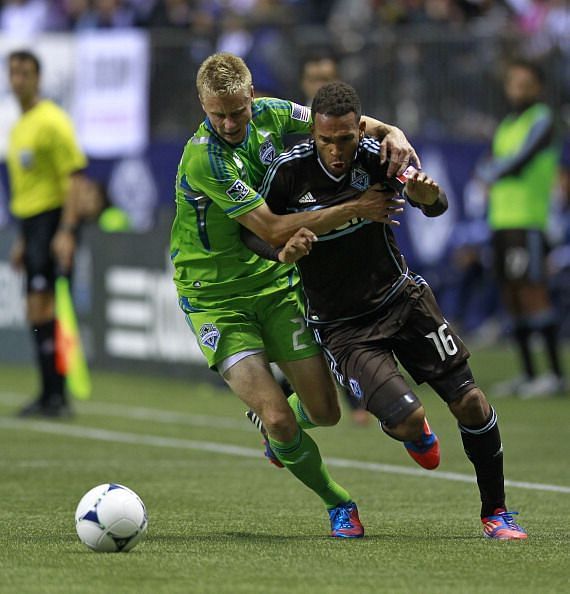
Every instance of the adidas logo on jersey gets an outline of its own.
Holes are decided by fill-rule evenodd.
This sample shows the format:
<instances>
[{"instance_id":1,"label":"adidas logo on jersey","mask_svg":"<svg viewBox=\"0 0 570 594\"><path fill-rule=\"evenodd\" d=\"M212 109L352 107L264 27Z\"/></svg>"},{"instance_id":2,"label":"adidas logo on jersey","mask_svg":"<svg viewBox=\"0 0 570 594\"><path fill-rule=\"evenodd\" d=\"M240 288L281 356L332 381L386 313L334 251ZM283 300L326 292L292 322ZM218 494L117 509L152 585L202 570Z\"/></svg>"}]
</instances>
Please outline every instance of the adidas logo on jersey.
<instances>
[{"instance_id":1,"label":"adidas logo on jersey","mask_svg":"<svg viewBox=\"0 0 570 594\"><path fill-rule=\"evenodd\" d=\"M311 193L312 192L308 192L302 196L298 201L299 204L305 204L314 203L317 201L316 200Z\"/></svg>"}]
</instances>

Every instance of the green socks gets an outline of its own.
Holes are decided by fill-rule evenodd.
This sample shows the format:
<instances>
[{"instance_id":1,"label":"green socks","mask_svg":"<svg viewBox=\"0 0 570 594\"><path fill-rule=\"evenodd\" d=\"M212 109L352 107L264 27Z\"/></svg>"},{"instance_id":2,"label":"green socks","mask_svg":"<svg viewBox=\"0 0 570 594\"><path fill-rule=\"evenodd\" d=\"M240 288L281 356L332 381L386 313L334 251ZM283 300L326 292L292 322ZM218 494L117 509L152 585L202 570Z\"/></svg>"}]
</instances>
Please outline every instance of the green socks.
<instances>
[{"instance_id":1,"label":"green socks","mask_svg":"<svg viewBox=\"0 0 570 594\"><path fill-rule=\"evenodd\" d=\"M318 426L311 422L305 410L301 401L296 393L292 393L288 398L288 403L294 414L298 424L302 429L311 429Z\"/></svg>"},{"instance_id":2,"label":"green socks","mask_svg":"<svg viewBox=\"0 0 570 594\"><path fill-rule=\"evenodd\" d=\"M300 428L294 439L290 442L280 442L269 437L270 446L278 458L288 470L323 500L328 509L352 500L349 493L331 478L319 452L318 447L311 437Z\"/></svg>"}]
</instances>

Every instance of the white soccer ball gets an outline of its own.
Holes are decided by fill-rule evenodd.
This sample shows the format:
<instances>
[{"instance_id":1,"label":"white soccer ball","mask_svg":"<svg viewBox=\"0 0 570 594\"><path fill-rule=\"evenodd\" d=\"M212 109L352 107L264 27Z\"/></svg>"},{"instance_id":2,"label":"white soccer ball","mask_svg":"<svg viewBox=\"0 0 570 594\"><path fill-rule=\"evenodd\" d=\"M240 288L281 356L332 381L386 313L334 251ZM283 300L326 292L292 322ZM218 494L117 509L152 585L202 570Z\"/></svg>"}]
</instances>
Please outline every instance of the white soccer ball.
<instances>
[{"instance_id":1,"label":"white soccer ball","mask_svg":"<svg viewBox=\"0 0 570 594\"><path fill-rule=\"evenodd\" d=\"M143 537L147 529L148 521L145 505L137 494L128 488L119 484L110 483L99 485L88 491L79 502L75 514L76 530L81 541L92 550L99 552L125 552L131 550Z\"/></svg>"}]
</instances>

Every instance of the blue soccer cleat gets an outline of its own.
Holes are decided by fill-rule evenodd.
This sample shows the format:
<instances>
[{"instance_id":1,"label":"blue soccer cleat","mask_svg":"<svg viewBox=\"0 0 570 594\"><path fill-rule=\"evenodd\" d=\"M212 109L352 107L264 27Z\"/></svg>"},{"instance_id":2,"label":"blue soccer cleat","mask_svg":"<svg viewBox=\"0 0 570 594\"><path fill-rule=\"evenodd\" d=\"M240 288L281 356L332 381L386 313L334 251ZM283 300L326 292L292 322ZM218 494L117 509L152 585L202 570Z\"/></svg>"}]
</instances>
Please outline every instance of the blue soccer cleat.
<instances>
[{"instance_id":1,"label":"blue soccer cleat","mask_svg":"<svg viewBox=\"0 0 570 594\"><path fill-rule=\"evenodd\" d=\"M267 432L263 424L261 419L254 411L250 409L245 413L247 417L261 433L263 437L263 443L265 450L264 455L270 463L279 468L284 468L284 466L270 446Z\"/></svg>"},{"instance_id":2,"label":"blue soccer cleat","mask_svg":"<svg viewBox=\"0 0 570 594\"><path fill-rule=\"evenodd\" d=\"M519 512L509 512L503 508L499 508L494 511L493 515L485 517L481 519L483 526L483 533L486 538L501 540L517 540L526 539L528 536L524 529L515 522L513 515L517 515Z\"/></svg>"},{"instance_id":3,"label":"blue soccer cleat","mask_svg":"<svg viewBox=\"0 0 570 594\"><path fill-rule=\"evenodd\" d=\"M439 440L436 435L432 432L426 419L425 418L423 432L419 440L411 441L405 441L404 445L410 456L421 466L426 469L431 470L437 468L440 462L440 451Z\"/></svg>"},{"instance_id":4,"label":"blue soccer cleat","mask_svg":"<svg viewBox=\"0 0 570 594\"><path fill-rule=\"evenodd\" d=\"M351 501L345 503L328 510L331 524L331 536L338 538L360 538L364 536L364 529L360 521L356 504Z\"/></svg>"}]
</instances>

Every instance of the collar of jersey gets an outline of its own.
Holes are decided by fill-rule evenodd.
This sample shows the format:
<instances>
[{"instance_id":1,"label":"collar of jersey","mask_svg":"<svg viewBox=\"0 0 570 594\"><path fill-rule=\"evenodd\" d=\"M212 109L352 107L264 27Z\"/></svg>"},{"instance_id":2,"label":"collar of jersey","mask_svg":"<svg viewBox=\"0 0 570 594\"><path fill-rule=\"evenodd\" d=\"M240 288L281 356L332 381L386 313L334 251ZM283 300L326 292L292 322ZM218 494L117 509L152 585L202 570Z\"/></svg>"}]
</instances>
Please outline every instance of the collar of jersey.
<instances>
[{"instance_id":1,"label":"collar of jersey","mask_svg":"<svg viewBox=\"0 0 570 594\"><path fill-rule=\"evenodd\" d=\"M206 127L209 132L213 135L221 142L233 149L241 148L245 147L249 139L250 134L251 122L248 122L247 126L246 133L244 140L238 144L230 144L220 136L217 133L214 129L208 117L204 121Z\"/></svg>"},{"instance_id":2,"label":"collar of jersey","mask_svg":"<svg viewBox=\"0 0 570 594\"><path fill-rule=\"evenodd\" d=\"M336 182L340 182L342 180L346 177L347 173L342 174L341 176L337 177L330 173L322 162L319 155L318 151L315 146L315 153L319 164L325 174L330 178ZM352 170L353 167L358 157L360 144L359 144L356 151L353 161L348 171Z\"/></svg>"}]
</instances>

